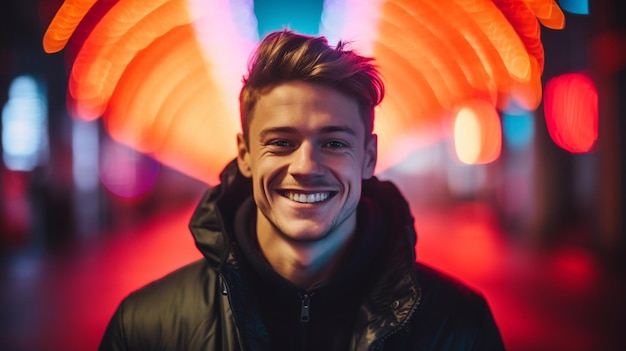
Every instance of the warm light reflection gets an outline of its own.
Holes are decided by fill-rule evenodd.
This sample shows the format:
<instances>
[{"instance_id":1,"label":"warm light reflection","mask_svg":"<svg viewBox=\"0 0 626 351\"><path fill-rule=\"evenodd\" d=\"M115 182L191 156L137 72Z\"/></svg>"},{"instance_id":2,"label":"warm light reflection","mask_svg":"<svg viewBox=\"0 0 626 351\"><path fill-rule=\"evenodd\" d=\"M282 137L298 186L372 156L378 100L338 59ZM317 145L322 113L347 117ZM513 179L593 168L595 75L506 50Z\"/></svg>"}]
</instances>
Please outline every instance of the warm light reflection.
<instances>
[{"instance_id":1,"label":"warm light reflection","mask_svg":"<svg viewBox=\"0 0 626 351\"><path fill-rule=\"evenodd\" d=\"M78 25L85 15L98 0L66 0L58 11L48 28L44 36L43 45L45 52L52 53L62 50Z\"/></svg>"},{"instance_id":2,"label":"warm light reflection","mask_svg":"<svg viewBox=\"0 0 626 351\"><path fill-rule=\"evenodd\" d=\"M482 102L475 102L467 107L461 109L456 116L454 124L454 143L456 154L460 161L467 164L483 164L492 162L499 157L501 149L502 138L500 120L497 111L489 104Z\"/></svg>"},{"instance_id":3,"label":"warm light reflection","mask_svg":"<svg viewBox=\"0 0 626 351\"><path fill-rule=\"evenodd\" d=\"M236 154L234 137L239 128L237 97L248 56L256 39L252 34L254 26L251 2L222 0L217 1L179 0L97 2L90 11L83 2L66 1L44 37L44 46L59 51L65 44L63 38L72 36L69 46L78 50L68 52L73 63L69 84L69 110L74 116L89 120L104 116L104 124L113 138L196 178L215 184L219 170ZM247 20L243 23L234 23L234 18Z\"/></svg>"},{"instance_id":4,"label":"warm light reflection","mask_svg":"<svg viewBox=\"0 0 626 351\"><path fill-rule=\"evenodd\" d=\"M544 102L544 111L548 130L553 141L562 148L573 153L581 153L590 151L598 138L598 94L595 85L587 75L578 73L560 75L549 80L546 86Z\"/></svg>"},{"instance_id":5,"label":"warm light reflection","mask_svg":"<svg viewBox=\"0 0 626 351\"><path fill-rule=\"evenodd\" d=\"M75 102L72 112L81 117L87 119L94 119L100 117L104 113L110 98L122 75L138 52L149 47L156 39L165 36L174 27L187 25L191 22L191 18L186 7L185 0L160 0L143 2L131 1L120 1L116 3L94 28L75 59L69 83L69 90ZM150 65L142 69L149 71L153 68ZM169 89L169 85L162 88Z\"/></svg>"},{"instance_id":6,"label":"warm light reflection","mask_svg":"<svg viewBox=\"0 0 626 351\"><path fill-rule=\"evenodd\" d=\"M88 120L103 116L105 126L113 138L192 176L210 183L216 182L219 170L236 154L234 136L239 129L238 120L237 96L247 59L255 41L256 24L252 1L214 0L94 1L67 0L49 27L44 39L44 48L49 52L59 51L68 42L72 70L69 84L70 110L74 115ZM375 57L387 86L387 97L377 112L376 132L380 135L378 173L389 168L429 142L437 141L450 133L444 121L470 101L483 100L494 109L504 110L512 103L534 111L541 99L541 77L544 62L539 23L551 28L561 28L564 23L563 14L553 0L513 0L509 1L467 0L416 1L408 0L326 1L322 18L322 34L328 36L333 44L338 39L349 40L360 54ZM488 162L500 152L481 143L477 162ZM483 133L493 123L479 114L477 122Z\"/></svg>"},{"instance_id":7,"label":"warm light reflection","mask_svg":"<svg viewBox=\"0 0 626 351\"><path fill-rule=\"evenodd\" d=\"M327 1L324 10L329 13L345 11L340 15L323 16L322 32L332 38L343 38L354 41L356 48L365 54L375 56L387 85L387 95L377 114L376 130L380 138L379 171L404 158L422 144L421 139L438 140L449 134L445 122L451 113L466 105L466 101L483 100L500 110L506 110L512 103L530 111L538 107L542 96L541 76L544 64L544 53L540 38L540 23L555 29L564 27L564 17L554 0L503 1L477 0L431 1L392 0L360 1L347 0L347 2ZM414 139L413 146L406 142L409 136Z\"/></svg>"},{"instance_id":8,"label":"warm light reflection","mask_svg":"<svg viewBox=\"0 0 626 351\"><path fill-rule=\"evenodd\" d=\"M531 9L541 23L545 26L552 29L562 29L565 24L565 18L559 6L562 1L560 0L558 6L555 0L524 0L523 2ZM502 3L506 3L513 8L521 10L520 2L510 1L497 1Z\"/></svg>"},{"instance_id":9,"label":"warm light reflection","mask_svg":"<svg viewBox=\"0 0 626 351\"><path fill-rule=\"evenodd\" d=\"M462 109L457 115L454 126L454 132L455 150L458 157L462 162L469 164L476 163L479 158L480 152L480 141L481 135L478 119L474 112L469 109Z\"/></svg>"}]
</instances>

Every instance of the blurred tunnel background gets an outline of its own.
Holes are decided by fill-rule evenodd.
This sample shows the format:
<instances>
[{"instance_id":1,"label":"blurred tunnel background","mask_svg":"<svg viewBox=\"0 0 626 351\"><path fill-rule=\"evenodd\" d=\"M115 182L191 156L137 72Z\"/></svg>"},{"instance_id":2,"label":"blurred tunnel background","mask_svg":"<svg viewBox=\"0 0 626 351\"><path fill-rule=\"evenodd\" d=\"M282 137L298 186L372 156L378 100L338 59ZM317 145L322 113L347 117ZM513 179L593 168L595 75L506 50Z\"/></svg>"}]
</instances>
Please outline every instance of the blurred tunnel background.
<instances>
[{"instance_id":1,"label":"blurred tunnel background","mask_svg":"<svg viewBox=\"0 0 626 351\"><path fill-rule=\"evenodd\" d=\"M426 143L379 172L378 177L395 181L410 201L416 221L418 258L455 276L483 292L491 305L508 350L624 350L626 343L626 144L626 3L617 0L557 1L565 15L565 27L559 31L540 27L545 54L542 103L534 110L515 109L499 112L501 145L487 162L464 162L462 135ZM63 52L46 55L41 45L45 31L63 0L10 0L0 3L0 101L2 105L0 181L0 346L3 350L94 350L114 309L126 294L186 263L200 258L186 225L198 200L210 184L112 139L101 120L80 120L68 112L68 63ZM254 0L253 5L258 35L286 27L308 34L318 34L324 1Z\"/></svg>"}]
</instances>

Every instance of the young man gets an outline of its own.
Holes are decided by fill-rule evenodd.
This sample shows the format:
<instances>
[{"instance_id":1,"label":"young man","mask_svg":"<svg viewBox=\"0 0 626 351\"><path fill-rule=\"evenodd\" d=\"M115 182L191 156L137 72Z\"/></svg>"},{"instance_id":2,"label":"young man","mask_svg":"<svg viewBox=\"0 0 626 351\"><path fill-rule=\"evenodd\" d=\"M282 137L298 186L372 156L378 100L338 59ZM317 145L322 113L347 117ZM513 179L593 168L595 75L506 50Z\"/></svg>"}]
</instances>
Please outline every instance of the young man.
<instances>
[{"instance_id":1,"label":"young man","mask_svg":"<svg viewBox=\"0 0 626 351\"><path fill-rule=\"evenodd\" d=\"M415 261L416 236L408 204L393 184L379 181L373 176L377 155L377 139L373 132L374 107L381 102L385 90L372 61L342 47L330 48L325 40L284 31L270 34L260 43L240 95L242 133L237 136L238 156L221 174L221 184L208 191L192 218L190 227L204 259L189 265L131 294L120 304L105 333L99 350L504 350L496 324L484 299L463 285Z\"/></svg>"}]
</instances>

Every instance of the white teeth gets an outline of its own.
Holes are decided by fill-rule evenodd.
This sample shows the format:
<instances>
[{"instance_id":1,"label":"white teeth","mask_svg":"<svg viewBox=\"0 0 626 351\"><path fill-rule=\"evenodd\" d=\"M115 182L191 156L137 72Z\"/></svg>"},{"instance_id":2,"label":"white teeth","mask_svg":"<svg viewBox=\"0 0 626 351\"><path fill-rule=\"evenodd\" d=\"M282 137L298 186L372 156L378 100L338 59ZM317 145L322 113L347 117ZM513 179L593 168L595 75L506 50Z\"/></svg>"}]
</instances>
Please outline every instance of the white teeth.
<instances>
[{"instance_id":1,"label":"white teeth","mask_svg":"<svg viewBox=\"0 0 626 351\"><path fill-rule=\"evenodd\" d=\"M302 203L313 203L320 202L326 200L329 196L329 192L325 192L309 194L307 194L288 192L288 196L290 200Z\"/></svg>"}]
</instances>

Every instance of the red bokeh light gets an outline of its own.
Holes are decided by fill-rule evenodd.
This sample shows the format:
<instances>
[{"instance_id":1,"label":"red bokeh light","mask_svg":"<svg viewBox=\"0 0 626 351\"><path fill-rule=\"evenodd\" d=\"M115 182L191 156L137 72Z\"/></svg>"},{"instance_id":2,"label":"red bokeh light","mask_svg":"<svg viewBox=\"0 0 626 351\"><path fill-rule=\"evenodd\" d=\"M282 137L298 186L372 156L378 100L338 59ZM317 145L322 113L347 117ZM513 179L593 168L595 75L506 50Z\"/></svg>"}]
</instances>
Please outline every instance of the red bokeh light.
<instances>
[{"instance_id":1,"label":"red bokeh light","mask_svg":"<svg viewBox=\"0 0 626 351\"><path fill-rule=\"evenodd\" d=\"M544 110L548 131L554 142L562 148L573 153L583 153L591 150L598 136L598 95L596 87L590 78L582 73L571 73L552 78L546 85L544 101Z\"/></svg>"}]
</instances>

